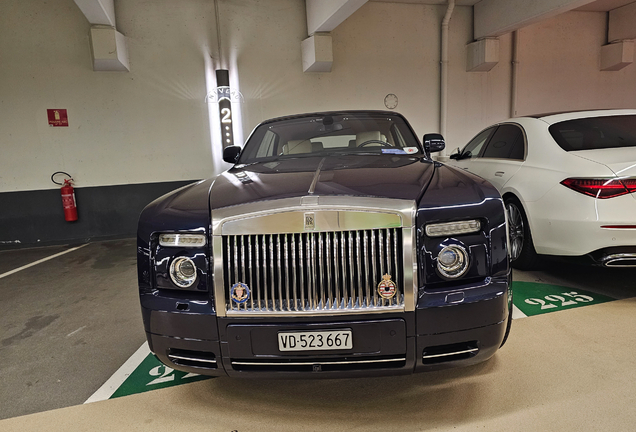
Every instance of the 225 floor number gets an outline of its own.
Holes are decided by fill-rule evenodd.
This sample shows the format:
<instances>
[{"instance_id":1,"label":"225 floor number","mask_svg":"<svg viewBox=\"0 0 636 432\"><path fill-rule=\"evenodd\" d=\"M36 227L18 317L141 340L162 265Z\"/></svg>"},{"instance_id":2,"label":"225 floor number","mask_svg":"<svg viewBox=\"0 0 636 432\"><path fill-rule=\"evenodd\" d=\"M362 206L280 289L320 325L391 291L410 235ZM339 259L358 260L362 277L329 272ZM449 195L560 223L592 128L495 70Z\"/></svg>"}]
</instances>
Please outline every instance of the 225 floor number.
<instances>
[{"instance_id":1,"label":"225 floor number","mask_svg":"<svg viewBox=\"0 0 636 432\"><path fill-rule=\"evenodd\" d=\"M562 293L559 295L546 295L544 299L534 298L525 299L525 303L532 305L541 305L541 310L574 305L581 303L588 303L594 301L593 297L575 292L570 292L568 293Z\"/></svg>"}]
</instances>

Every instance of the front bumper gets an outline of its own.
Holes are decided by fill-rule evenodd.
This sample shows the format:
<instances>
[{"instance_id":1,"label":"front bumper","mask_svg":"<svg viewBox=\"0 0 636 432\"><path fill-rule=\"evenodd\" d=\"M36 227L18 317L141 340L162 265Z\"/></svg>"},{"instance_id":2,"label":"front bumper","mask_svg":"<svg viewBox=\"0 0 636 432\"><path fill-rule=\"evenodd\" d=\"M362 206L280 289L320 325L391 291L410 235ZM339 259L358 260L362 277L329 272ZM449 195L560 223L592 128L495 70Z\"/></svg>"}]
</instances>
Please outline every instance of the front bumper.
<instances>
[{"instance_id":1,"label":"front bumper","mask_svg":"<svg viewBox=\"0 0 636 432\"><path fill-rule=\"evenodd\" d=\"M267 378L331 378L407 374L430 370L474 364L489 359L497 350L503 341L509 312L508 280L493 280L489 278L462 289L462 299L457 296L458 291L420 292L415 311L345 316L222 318L215 316L212 303L180 301L154 293L141 295L142 312L150 348L161 361L172 368L188 372L216 376ZM307 351L299 353L286 353L278 351L277 332L282 331L340 330L351 329L353 336L353 350Z\"/></svg>"}]
</instances>

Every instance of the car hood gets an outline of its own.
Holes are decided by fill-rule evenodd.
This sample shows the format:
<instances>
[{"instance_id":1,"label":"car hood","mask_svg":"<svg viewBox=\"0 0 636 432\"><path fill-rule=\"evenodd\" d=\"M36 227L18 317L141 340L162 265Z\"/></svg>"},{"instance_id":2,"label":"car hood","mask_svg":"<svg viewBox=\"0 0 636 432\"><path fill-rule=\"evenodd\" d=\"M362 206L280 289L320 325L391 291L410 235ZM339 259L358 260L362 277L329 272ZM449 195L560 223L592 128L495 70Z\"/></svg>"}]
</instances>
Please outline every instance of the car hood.
<instances>
[{"instance_id":1,"label":"car hood","mask_svg":"<svg viewBox=\"0 0 636 432\"><path fill-rule=\"evenodd\" d=\"M220 175L216 179L210 191L210 206L211 210L250 202L304 196L310 194L321 195L337 195L377 197L418 200L427 186L435 170L434 163L426 159L412 156L358 155L352 156L302 157L245 165L239 165Z\"/></svg>"}]
</instances>

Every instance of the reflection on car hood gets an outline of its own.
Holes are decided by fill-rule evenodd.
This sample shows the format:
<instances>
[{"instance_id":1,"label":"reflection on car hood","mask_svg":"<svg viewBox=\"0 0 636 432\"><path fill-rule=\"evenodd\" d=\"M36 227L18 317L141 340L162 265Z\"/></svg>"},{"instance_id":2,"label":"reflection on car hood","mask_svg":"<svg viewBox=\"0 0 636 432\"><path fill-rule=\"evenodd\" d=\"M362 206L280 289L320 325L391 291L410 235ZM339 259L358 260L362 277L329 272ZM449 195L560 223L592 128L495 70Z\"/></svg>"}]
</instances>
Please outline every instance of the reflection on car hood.
<instances>
[{"instance_id":1,"label":"reflection on car hood","mask_svg":"<svg viewBox=\"0 0 636 432\"><path fill-rule=\"evenodd\" d=\"M310 189L317 195L339 195L377 197L418 200L428 184L434 171L434 166L431 161L417 157L391 155L362 155L358 154L322 157L303 157L286 159L235 167L217 177L211 190L210 201L211 209L243 204L248 202L304 196L310 194Z\"/></svg>"}]
</instances>

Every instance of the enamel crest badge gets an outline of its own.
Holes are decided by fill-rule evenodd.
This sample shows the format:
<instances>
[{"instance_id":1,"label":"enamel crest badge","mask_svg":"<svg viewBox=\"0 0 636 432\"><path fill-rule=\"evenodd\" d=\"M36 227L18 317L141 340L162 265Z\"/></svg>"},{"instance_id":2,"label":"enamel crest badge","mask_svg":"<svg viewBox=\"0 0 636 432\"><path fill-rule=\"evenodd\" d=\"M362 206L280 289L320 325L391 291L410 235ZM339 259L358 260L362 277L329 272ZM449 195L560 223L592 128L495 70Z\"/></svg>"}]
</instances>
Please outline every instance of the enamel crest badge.
<instances>
[{"instance_id":1,"label":"enamel crest badge","mask_svg":"<svg viewBox=\"0 0 636 432\"><path fill-rule=\"evenodd\" d=\"M390 299L394 297L396 293L396 287L395 283L391 279L391 275L385 274L382 281L378 285L378 292L381 297L385 299Z\"/></svg>"},{"instance_id":2,"label":"enamel crest badge","mask_svg":"<svg viewBox=\"0 0 636 432\"><path fill-rule=\"evenodd\" d=\"M250 295L250 291L248 286L242 282L238 282L232 286L231 291L231 296L233 301L239 304L245 303L248 299Z\"/></svg>"}]
</instances>

